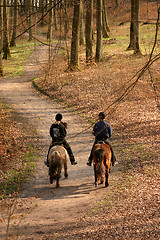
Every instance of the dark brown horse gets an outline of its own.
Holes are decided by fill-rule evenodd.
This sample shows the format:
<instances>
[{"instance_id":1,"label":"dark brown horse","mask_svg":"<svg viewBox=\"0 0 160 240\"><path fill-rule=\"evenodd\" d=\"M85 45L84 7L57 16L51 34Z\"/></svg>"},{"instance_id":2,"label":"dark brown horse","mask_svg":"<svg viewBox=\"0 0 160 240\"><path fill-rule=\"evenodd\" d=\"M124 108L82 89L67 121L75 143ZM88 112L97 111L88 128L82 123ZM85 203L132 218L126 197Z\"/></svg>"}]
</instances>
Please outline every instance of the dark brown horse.
<instances>
[{"instance_id":1,"label":"dark brown horse","mask_svg":"<svg viewBox=\"0 0 160 240\"><path fill-rule=\"evenodd\" d=\"M95 181L95 186L97 186L99 181L100 181L100 184L103 184L105 178L105 187L108 187L109 185L108 181L110 169L111 167L111 153L110 146L107 144L103 142L98 142L100 143L95 144L93 150L93 163L94 167Z\"/></svg>"},{"instance_id":2,"label":"dark brown horse","mask_svg":"<svg viewBox=\"0 0 160 240\"><path fill-rule=\"evenodd\" d=\"M59 184L59 180L61 176L62 167L64 166L64 175L66 179L68 177L67 166L67 162L69 159L68 153L67 152L65 148L61 146L53 146L50 150L48 158L49 160L49 169L50 183L52 184L54 179L55 181L56 179L56 185L57 189L60 185Z\"/></svg>"}]
</instances>

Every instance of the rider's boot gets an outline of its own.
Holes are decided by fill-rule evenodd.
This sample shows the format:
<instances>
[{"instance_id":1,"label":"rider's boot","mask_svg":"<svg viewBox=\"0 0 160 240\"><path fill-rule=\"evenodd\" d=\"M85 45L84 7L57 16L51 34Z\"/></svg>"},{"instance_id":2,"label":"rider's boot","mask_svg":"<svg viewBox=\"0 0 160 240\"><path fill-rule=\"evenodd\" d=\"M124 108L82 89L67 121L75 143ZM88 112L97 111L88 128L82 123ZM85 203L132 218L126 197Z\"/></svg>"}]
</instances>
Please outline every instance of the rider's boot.
<instances>
[{"instance_id":1,"label":"rider's boot","mask_svg":"<svg viewBox=\"0 0 160 240\"><path fill-rule=\"evenodd\" d=\"M74 158L74 156L70 156L70 159L71 165L76 165L77 163Z\"/></svg>"},{"instance_id":2,"label":"rider's boot","mask_svg":"<svg viewBox=\"0 0 160 240\"><path fill-rule=\"evenodd\" d=\"M91 166L92 162L92 158L89 157L87 164L89 166Z\"/></svg>"}]
</instances>

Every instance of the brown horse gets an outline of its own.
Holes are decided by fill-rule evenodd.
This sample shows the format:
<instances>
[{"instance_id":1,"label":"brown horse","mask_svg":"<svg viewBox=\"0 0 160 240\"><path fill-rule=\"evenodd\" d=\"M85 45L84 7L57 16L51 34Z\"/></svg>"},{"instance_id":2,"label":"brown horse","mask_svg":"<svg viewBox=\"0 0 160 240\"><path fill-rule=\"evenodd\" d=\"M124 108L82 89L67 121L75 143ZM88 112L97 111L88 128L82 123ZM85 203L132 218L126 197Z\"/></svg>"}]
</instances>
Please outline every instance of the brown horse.
<instances>
[{"instance_id":1,"label":"brown horse","mask_svg":"<svg viewBox=\"0 0 160 240\"><path fill-rule=\"evenodd\" d=\"M107 144L103 142L98 142L100 143L95 144L93 150L93 163L94 167L95 181L95 186L99 185L98 184L99 179L100 180L100 184L103 184L105 177L105 187L108 187L109 185L108 181L110 169L111 167L111 153L110 146Z\"/></svg>"},{"instance_id":2,"label":"brown horse","mask_svg":"<svg viewBox=\"0 0 160 240\"><path fill-rule=\"evenodd\" d=\"M62 166L64 166L64 175L66 179L68 177L67 166L67 162L69 159L68 153L64 147L60 146L56 145L58 146L53 146L50 150L48 158L49 160L49 169L50 183L52 184L54 179L55 181L56 179L56 188L60 187L59 182L59 180L61 176Z\"/></svg>"}]
</instances>

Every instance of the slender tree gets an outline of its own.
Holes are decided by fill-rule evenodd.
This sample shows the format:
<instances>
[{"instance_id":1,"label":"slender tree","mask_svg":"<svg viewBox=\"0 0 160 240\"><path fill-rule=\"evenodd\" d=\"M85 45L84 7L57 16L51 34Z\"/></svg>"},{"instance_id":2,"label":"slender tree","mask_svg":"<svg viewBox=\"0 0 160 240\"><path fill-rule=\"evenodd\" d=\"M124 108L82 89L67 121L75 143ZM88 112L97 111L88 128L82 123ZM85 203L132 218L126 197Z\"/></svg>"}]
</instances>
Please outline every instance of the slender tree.
<instances>
[{"instance_id":1,"label":"slender tree","mask_svg":"<svg viewBox=\"0 0 160 240\"><path fill-rule=\"evenodd\" d=\"M10 51L8 37L8 26L7 11L7 4L6 0L3 0L3 58L6 59L11 56Z\"/></svg>"},{"instance_id":2,"label":"slender tree","mask_svg":"<svg viewBox=\"0 0 160 240\"><path fill-rule=\"evenodd\" d=\"M17 24L18 10L18 0L14 0L13 7L14 5L14 14L13 19L14 17L13 22L13 31L11 40L10 45L11 46L15 46L16 44L15 37L16 39Z\"/></svg>"},{"instance_id":3,"label":"slender tree","mask_svg":"<svg viewBox=\"0 0 160 240\"><path fill-rule=\"evenodd\" d=\"M139 42L139 0L131 0L131 15L130 32L130 43L127 49L128 50L134 50L134 54L140 54L141 52L140 53Z\"/></svg>"},{"instance_id":4,"label":"slender tree","mask_svg":"<svg viewBox=\"0 0 160 240\"><path fill-rule=\"evenodd\" d=\"M68 19L67 12L68 0L65 0L64 5L64 20L65 18L64 23L65 37L66 37L68 30Z\"/></svg>"},{"instance_id":5,"label":"slender tree","mask_svg":"<svg viewBox=\"0 0 160 240\"><path fill-rule=\"evenodd\" d=\"M54 20L54 29L57 30L58 29L57 24L57 11L55 6L53 10Z\"/></svg>"},{"instance_id":6,"label":"slender tree","mask_svg":"<svg viewBox=\"0 0 160 240\"><path fill-rule=\"evenodd\" d=\"M141 54L141 53L139 45L139 0L134 0L135 2L135 10L134 14L135 18L134 31L134 54Z\"/></svg>"},{"instance_id":7,"label":"slender tree","mask_svg":"<svg viewBox=\"0 0 160 240\"><path fill-rule=\"evenodd\" d=\"M81 5L82 1L80 0L75 0L74 5L74 13L72 27L72 32L71 49L70 65L70 69L79 68L79 43L80 27L80 21L81 9Z\"/></svg>"},{"instance_id":8,"label":"slender tree","mask_svg":"<svg viewBox=\"0 0 160 240\"><path fill-rule=\"evenodd\" d=\"M134 11L135 7L135 3L134 0L131 0L131 14L130 29L130 43L127 49L128 50L133 50L134 48L134 13L135 9Z\"/></svg>"},{"instance_id":9,"label":"slender tree","mask_svg":"<svg viewBox=\"0 0 160 240\"><path fill-rule=\"evenodd\" d=\"M44 0L41 0L40 2L41 16L41 20L42 18L41 23L42 26L45 25L44 22L44 13L45 13L44 9L45 11L44 6Z\"/></svg>"},{"instance_id":10,"label":"slender tree","mask_svg":"<svg viewBox=\"0 0 160 240\"><path fill-rule=\"evenodd\" d=\"M49 22L48 26L47 39L53 40L52 39L52 35L53 21L53 1L51 0L49 0L49 5L50 9L49 14Z\"/></svg>"},{"instance_id":11,"label":"slender tree","mask_svg":"<svg viewBox=\"0 0 160 240\"><path fill-rule=\"evenodd\" d=\"M92 45L93 45L92 41L93 37L92 39L93 33L93 0L87 0L86 3L86 14L85 31L86 47L86 62L89 63L87 62L92 62L93 58Z\"/></svg>"},{"instance_id":12,"label":"slender tree","mask_svg":"<svg viewBox=\"0 0 160 240\"><path fill-rule=\"evenodd\" d=\"M81 5L81 10L80 23L80 45L83 45L84 43L84 30L83 17L83 5L82 3ZM83 4L83 0L82 1Z\"/></svg>"},{"instance_id":13,"label":"slender tree","mask_svg":"<svg viewBox=\"0 0 160 240\"><path fill-rule=\"evenodd\" d=\"M32 13L31 15L32 11L32 0L29 0L29 6L28 10L29 8L28 14L29 18L28 16L29 31L29 41L33 40L32 39L32 26L31 28L32 24Z\"/></svg>"},{"instance_id":14,"label":"slender tree","mask_svg":"<svg viewBox=\"0 0 160 240\"><path fill-rule=\"evenodd\" d=\"M3 70L2 59L2 55L3 41L3 35L2 31L3 27L2 14L2 7L0 7L0 71L0 76L3 76ZM2 0L0 0L0 6L2 5Z\"/></svg>"},{"instance_id":15,"label":"slender tree","mask_svg":"<svg viewBox=\"0 0 160 240\"><path fill-rule=\"evenodd\" d=\"M95 61L98 62L100 62L102 55L102 0L97 0L96 11L96 18L97 34L96 50L96 52Z\"/></svg>"},{"instance_id":16,"label":"slender tree","mask_svg":"<svg viewBox=\"0 0 160 240\"><path fill-rule=\"evenodd\" d=\"M109 33L108 32L110 31L107 19L107 17L106 4L105 0L102 0L102 16L103 30L103 37L105 38L109 38Z\"/></svg>"}]
</instances>

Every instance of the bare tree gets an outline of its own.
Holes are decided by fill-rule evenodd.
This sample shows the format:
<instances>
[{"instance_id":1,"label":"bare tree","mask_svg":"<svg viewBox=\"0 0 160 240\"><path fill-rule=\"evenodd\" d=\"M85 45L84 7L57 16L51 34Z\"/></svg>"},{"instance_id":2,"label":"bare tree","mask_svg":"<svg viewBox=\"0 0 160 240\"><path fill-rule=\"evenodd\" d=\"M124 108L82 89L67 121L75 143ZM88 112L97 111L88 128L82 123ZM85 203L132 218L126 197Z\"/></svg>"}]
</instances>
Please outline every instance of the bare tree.
<instances>
[{"instance_id":1,"label":"bare tree","mask_svg":"<svg viewBox=\"0 0 160 240\"><path fill-rule=\"evenodd\" d=\"M2 9L0 6L0 76L3 76L3 70L2 59L2 55L3 41L3 37L2 30L3 26L2 15ZM0 5L2 5L2 2L1 4L2 0L0 0Z\"/></svg>"},{"instance_id":2,"label":"bare tree","mask_svg":"<svg viewBox=\"0 0 160 240\"><path fill-rule=\"evenodd\" d=\"M103 37L105 38L109 38L109 33L108 32L110 31L107 19L107 17L106 4L105 0L102 0L102 16L103 30Z\"/></svg>"},{"instance_id":3,"label":"bare tree","mask_svg":"<svg viewBox=\"0 0 160 240\"><path fill-rule=\"evenodd\" d=\"M53 21L53 1L51 0L49 0L50 11L49 14L49 22L48 26L47 39L51 39L50 40L52 39L52 35Z\"/></svg>"},{"instance_id":4,"label":"bare tree","mask_svg":"<svg viewBox=\"0 0 160 240\"><path fill-rule=\"evenodd\" d=\"M139 41L139 0L131 0L131 15L130 32L130 43L127 49L128 50L134 50L134 54L140 54Z\"/></svg>"},{"instance_id":5,"label":"bare tree","mask_svg":"<svg viewBox=\"0 0 160 240\"><path fill-rule=\"evenodd\" d=\"M4 52L3 57L5 59L9 59L7 58L11 56L10 51L8 37L8 26L7 11L7 4L6 0L3 0L3 54Z\"/></svg>"},{"instance_id":6,"label":"bare tree","mask_svg":"<svg viewBox=\"0 0 160 240\"><path fill-rule=\"evenodd\" d=\"M93 0L87 0L86 3L86 9L87 7L86 14L85 31L86 47L86 62L89 63L87 62L92 62L93 58L92 45L93 45L92 43L93 27Z\"/></svg>"},{"instance_id":7,"label":"bare tree","mask_svg":"<svg viewBox=\"0 0 160 240\"><path fill-rule=\"evenodd\" d=\"M79 43L80 27L80 21L81 11L81 7L82 1L80 0L75 0L74 5L74 13L72 27L72 34L71 49L70 66L71 69L78 68L79 68Z\"/></svg>"},{"instance_id":8,"label":"bare tree","mask_svg":"<svg viewBox=\"0 0 160 240\"><path fill-rule=\"evenodd\" d=\"M29 31L29 41L33 40L32 39L32 26L31 28L32 24L32 13L31 15L32 11L32 0L28 0L29 2L29 9L28 13L29 17L28 17Z\"/></svg>"},{"instance_id":9,"label":"bare tree","mask_svg":"<svg viewBox=\"0 0 160 240\"><path fill-rule=\"evenodd\" d=\"M139 0L134 0L135 3L134 4L135 8L133 9L135 10L134 13L134 20L135 18L134 25L134 54L141 54L139 46Z\"/></svg>"},{"instance_id":10,"label":"bare tree","mask_svg":"<svg viewBox=\"0 0 160 240\"><path fill-rule=\"evenodd\" d=\"M82 3L81 5L81 11L80 24L80 45L83 45L84 43L84 30L83 17L83 5ZM81 2L83 3L83 1Z\"/></svg>"},{"instance_id":11,"label":"bare tree","mask_svg":"<svg viewBox=\"0 0 160 240\"><path fill-rule=\"evenodd\" d=\"M16 46L16 40L15 42L16 37L17 25L18 9L18 0L14 0L13 6L14 8L13 25L13 31L11 40L10 45L11 46Z\"/></svg>"},{"instance_id":12,"label":"bare tree","mask_svg":"<svg viewBox=\"0 0 160 240\"><path fill-rule=\"evenodd\" d=\"M96 51L95 61L98 62L100 62L102 55L102 0L97 0L96 11L96 18L97 32L97 36Z\"/></svg>"}]
</instances>

